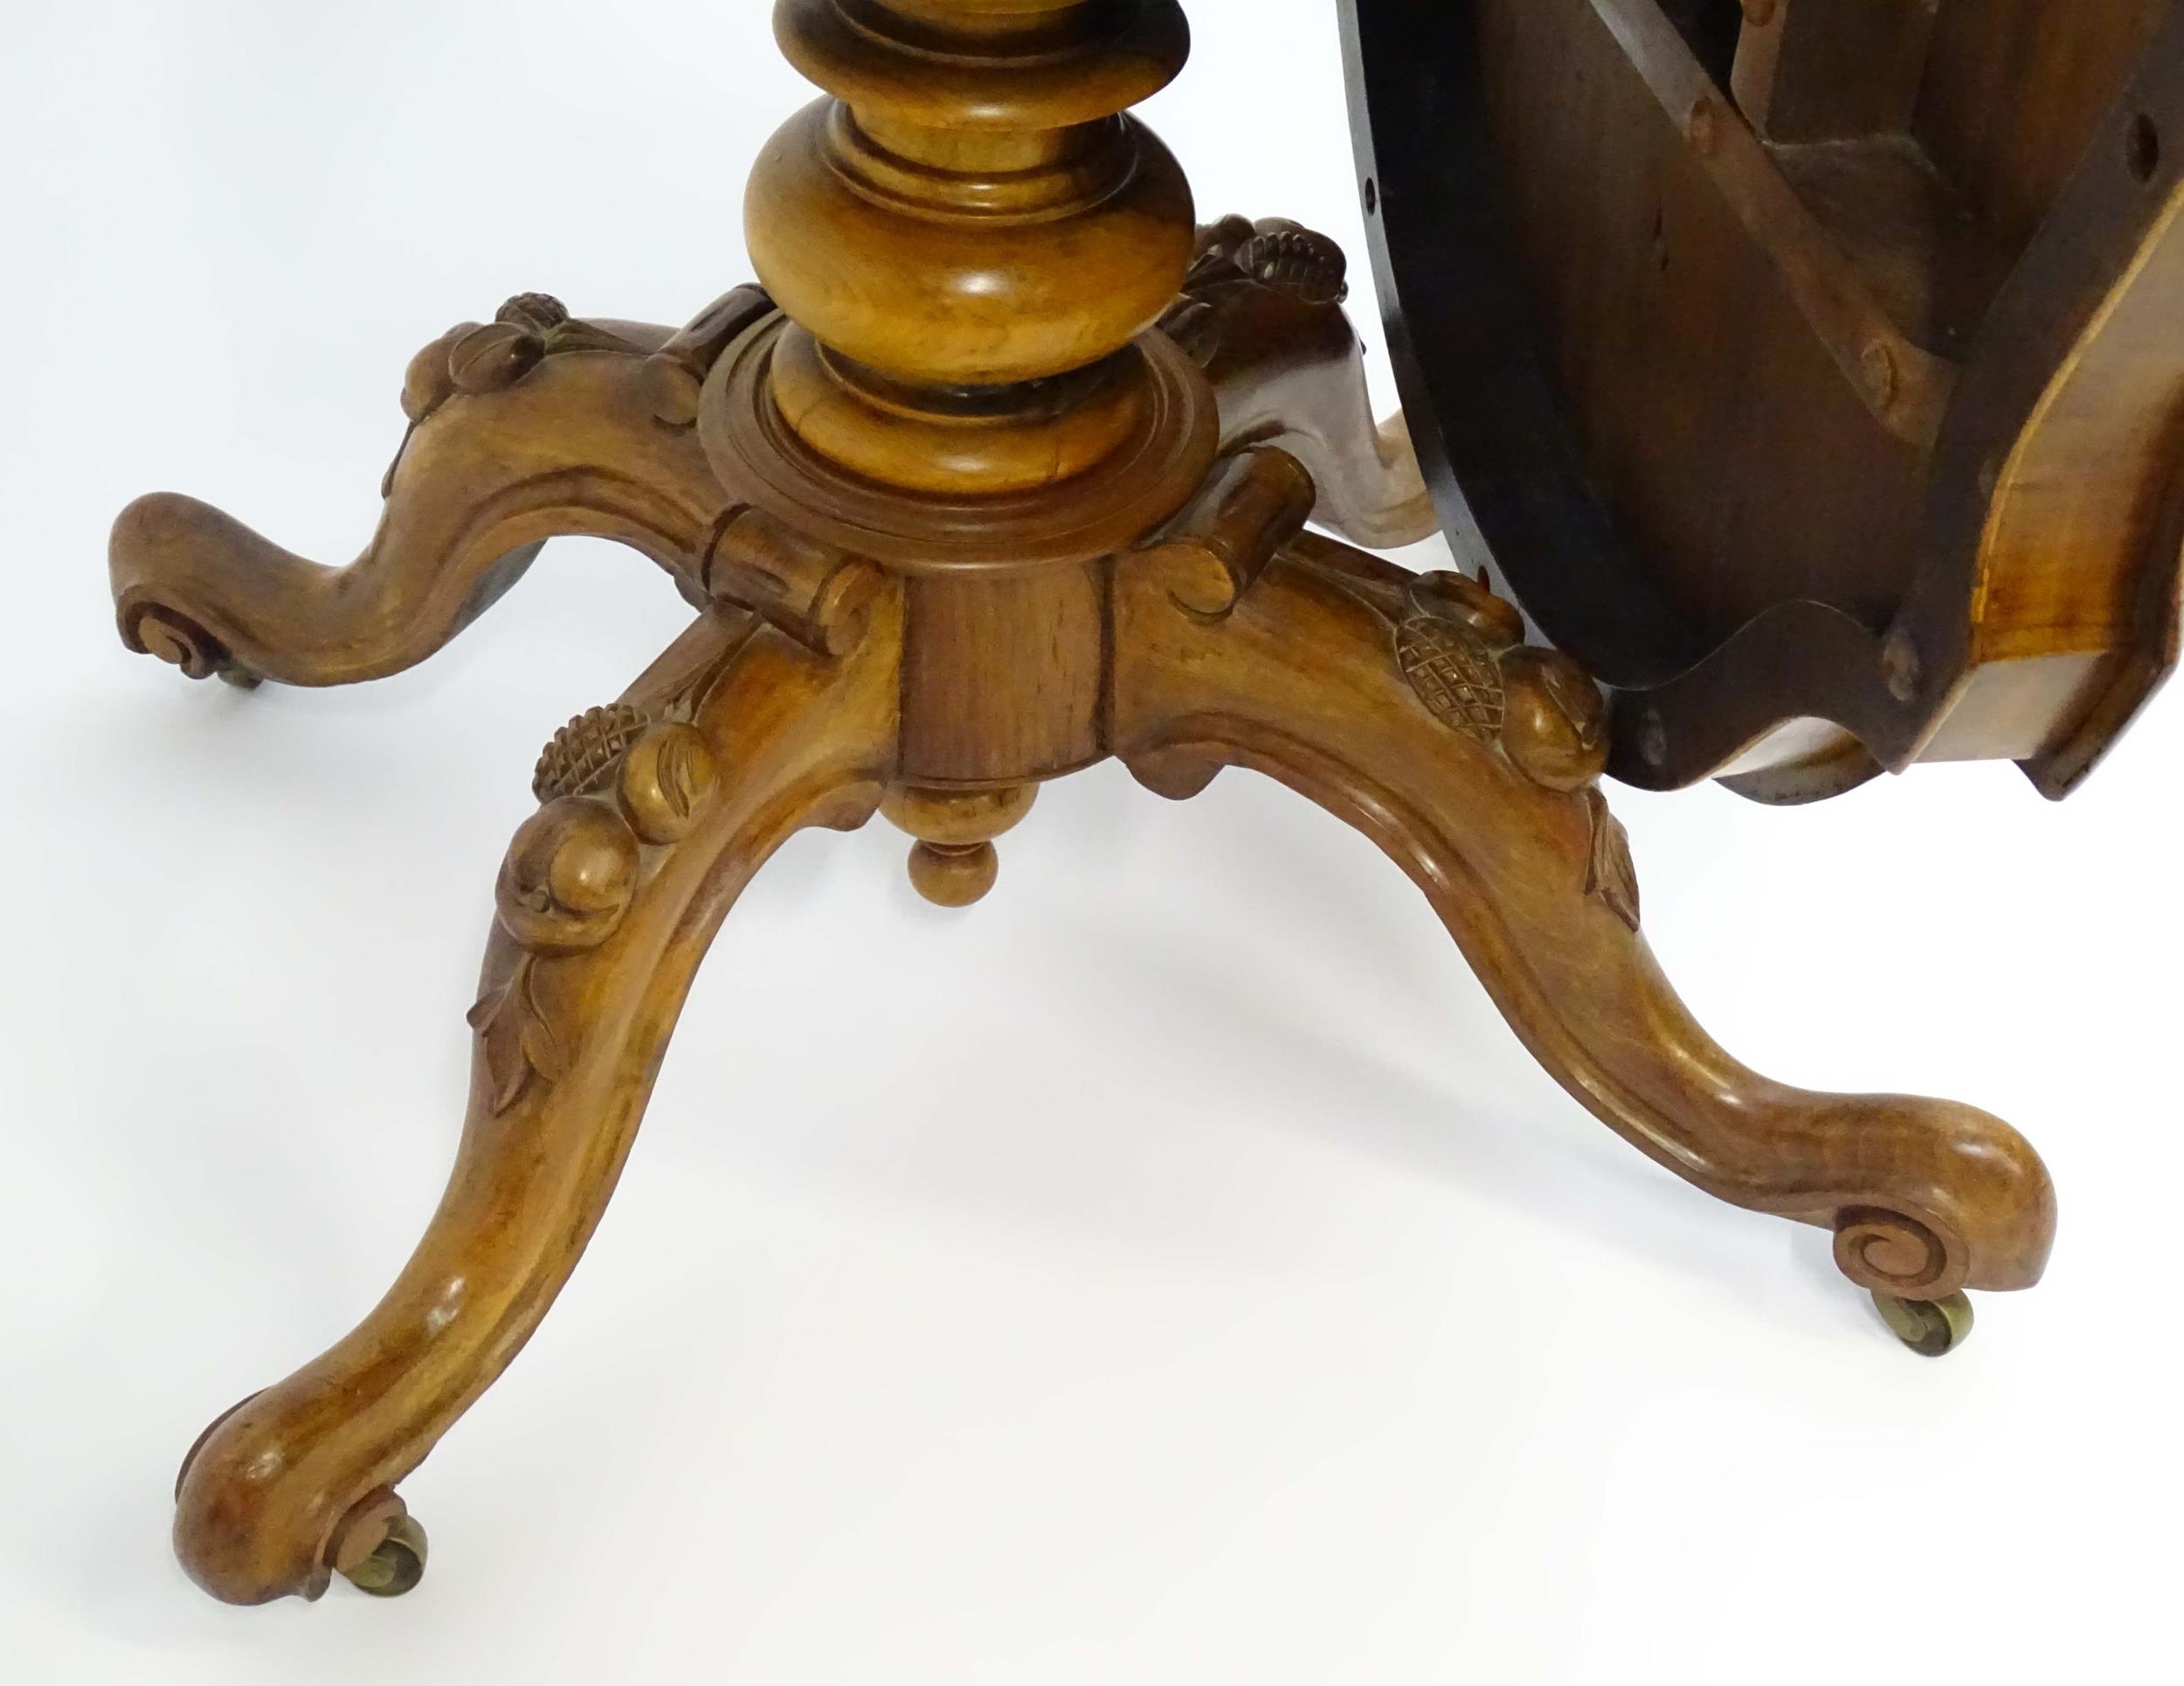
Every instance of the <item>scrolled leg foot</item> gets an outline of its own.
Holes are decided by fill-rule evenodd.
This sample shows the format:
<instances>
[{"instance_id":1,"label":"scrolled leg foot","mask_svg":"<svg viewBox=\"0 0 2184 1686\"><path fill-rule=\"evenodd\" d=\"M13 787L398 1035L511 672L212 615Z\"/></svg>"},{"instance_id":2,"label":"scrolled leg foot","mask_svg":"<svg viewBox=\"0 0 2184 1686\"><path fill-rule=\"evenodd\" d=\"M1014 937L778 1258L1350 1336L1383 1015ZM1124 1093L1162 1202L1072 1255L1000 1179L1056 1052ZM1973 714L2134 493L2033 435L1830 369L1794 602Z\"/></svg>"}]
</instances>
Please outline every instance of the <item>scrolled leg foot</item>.
<instances>
[{"instance_id":1,"label":"scrolled leg foot","mask_svg":"<svg viewBox=\"0 0 2184 1686\"><path fill-rule=\"evenodd\" d=\"M219 511L189 497L161 493L137 501L119 517L109 545L110 571L121 636L128 647L171 663L190 677L328 687L383 677L425 660L513 587L549 536L575 533L618 539L649 555L700 597L697 577L726 501L691 427L670 425L658 413L702 356L715 355L726 327L764 312L763 294L735 295L683 333L632 324L598 325L573 319L554 301L534 294L508 301L492 324L464 324L425 349L412 363L403 398L410 429L384 485L385 508L376 537L349 567L326 567L282 549Z\"/></svg>"},{"instance_id":2,"label":"scrolled leg foot","mask_svg":"<svg viewBox=\"0 0 2184 1686\"><path fill-rule=\"evenodd\" d=\"M1818 1095L1769 1081L1730 1058L1683 1008L1648 950L1628 839L1596 785L1606 757L1606 715L1596 688L1563 657L1523 646L1521 620L1479 585L1455 576L1414 576L1327 540L1298 537L1224 614L1192 613L1178 599L1176 552L1148 549L1118 568L1116 705L1122 753L1183 792L1207 764L1248 766L1287 784L1372 836L1419 883L1530 1050L1589 1109L1663 1165L1721 1199L1830 1229L1839 1266L1858 1285L1897 1301L1947 1307L1965 1289L2024 1289L2039 1280L2054 1236L2055 1192L2039 1157L2009 1125L1971 1107L1910 1096Z\"/></svg>"},{"instance_id":3,"label":"scrolled leg foot","mask_svg":"<svg viewBox=\"0 0 2184 1686\"><path fill-rule=\"evenodd\" d=\"M821 654L747 615L710 612L621 704L560 736L543 764L543 807L519 833L496 882L496 922L472 1021L477 1037L469 1114L452 1181L424 1237L393 1288L353 1332L321 1358L220 1419L187 1461L177 1492L174 1543L188 1572L218 1598L245 1604L322 1593L336 1573L382 1596L405 1591L424 1571L425 1541L394 1491L522 1349L573 1269L610 1198L695 971L739 892L781 841L805 826L859 825L875 811L895 757L899 684L900 604L888 595L860 610L861 638L836 655Z\"/></svg>"}]
</instances>

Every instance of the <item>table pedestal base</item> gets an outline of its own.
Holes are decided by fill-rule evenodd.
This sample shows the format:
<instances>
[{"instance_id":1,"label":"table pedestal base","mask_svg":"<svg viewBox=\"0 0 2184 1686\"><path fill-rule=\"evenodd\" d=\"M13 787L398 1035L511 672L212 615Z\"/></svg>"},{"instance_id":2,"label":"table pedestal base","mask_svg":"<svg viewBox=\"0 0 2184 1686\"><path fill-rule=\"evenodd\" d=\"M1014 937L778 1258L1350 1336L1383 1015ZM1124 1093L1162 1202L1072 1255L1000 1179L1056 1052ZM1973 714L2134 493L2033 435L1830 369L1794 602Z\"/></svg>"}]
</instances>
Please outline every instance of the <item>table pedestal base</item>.
<instances>
[{"instance_id":1,"label":"table pedestal base","mask_svg":"<svg viewBox=\"0 0 2184 1686\"><path fill-rule=\"evenodd\" d=\"M861 335L852 288L796 301L738 288L679 330L575 317L540 294L451 332L416 359L378 536L353 565L329 570L282 551L206 505L162 494L124 514L111 553L123 639L196 676L330 686L386 675L425 660L515 583L547 537L575 533L620 539L663 567L695 608L693 625L629 690L556 733L536 770L538 804L501 865L477 1005L469 1116L453 1180L414 1256L376 1310L329 1351L218 1420L192 1451L177 1488L176 1549L205 1589L236 1603L321 1593L337 1572L382 1593L416 1584L425 1544L394 1491L510 1362L551 1305L605 1208L695 973L743 886L793 833L888 817L912 834L918 888L951 907L979 898L1040 783L1113 756L1161 797L1187 800L1227 767L1266 774L1358 827L1412 877L1524 1042L1580 1103L1655 1160L1717 1199L1827 1229L1844 1274L1880 1296L1920 1351L1955 1343L1964 1289L2025 1288L2040 1275L2055 1220L2048 1174L2020 1136L1987 1114L1937 1100L1809 1094L1758 1076L1718 1048L1680 1004L1648 949L1628 840L1599 788L1608 739L1601 693L1570 660L1525 643L1523 619L1479 581L1408 572L1305 528L1308 518L1368 546L1424 537L1433 518L1401 432L1373 425L1335 248L1289 224L1213 225L1164 322L1061 378L997 371L990 387L943 378L957 360L998 355L971 293L902 338L932 377L910 388L822 346ZM936 165L886 177L943 208L900 224L902 252L990 216L994 193L1063 199L1082 181L1081 299L1054 313L1096 329L1127 267L1117 204L1131 191L1184 225L1150 140L1102 121L1053 66L1071 42L1118 102L1181 59L1177 39L1114 33L1123 12L1065 1L1006 8L920 3L902 31L955 30L992 62L996 94L963 121L1046 109L1068 143L1014 150L983 198ZM860 98L909 100L916 84L856 70L879 36L836 31L826 0L791 0L783 38ZM798 273L778 243L801 193L835 194L836 176L789 172L794 152L753 197L772 274ZM839 113L801 120L805 150L874 144ZM911 122L886 133L957 168L971 152ZM890 223L833 254L837 266L899 237ZM1135 176L1102 175L1106 147L1135 147ZM1015 166L1051 154L1061 184Z\"/></svg>"}]
</instances>

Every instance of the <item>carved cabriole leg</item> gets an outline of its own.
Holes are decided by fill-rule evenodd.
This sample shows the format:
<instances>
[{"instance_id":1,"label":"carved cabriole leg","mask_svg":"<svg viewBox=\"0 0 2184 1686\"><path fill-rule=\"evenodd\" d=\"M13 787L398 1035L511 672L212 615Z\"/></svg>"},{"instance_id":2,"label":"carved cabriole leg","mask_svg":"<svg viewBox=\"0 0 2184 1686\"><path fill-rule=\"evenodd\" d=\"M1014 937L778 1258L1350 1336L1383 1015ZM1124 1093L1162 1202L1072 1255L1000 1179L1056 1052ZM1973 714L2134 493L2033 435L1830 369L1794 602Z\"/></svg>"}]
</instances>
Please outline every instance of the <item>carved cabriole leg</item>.
<instances>
[{"instance_id":1,"label":"carved cabriole leg","mask_svg":"<svg viewBox=\"0 0 2184 1686\"><path fill-rule=\"evenodd\" d=\"M1682 1006L1644 943L1626 840L1596 786L1606 746L1601 699L1587 679L1557 655L1524 647L1515 612L1456 575L1414 577L1326 540L1296 540L1260 575L1224 588L1202 557L1170 544L1127 558L1117 570L1117 742L1141 778L1166 795L1190 795L1223 765L1249 766L1289 785L1372 836L1419 883L1530 1050L1593 1112L1662 1164L1723 1200L1830 1228L1842 1270L1876 1293L1933 1303L1968 1288L2023 1289L2040 1277L2055 1226L2054 1192L2042 1162L2015 1130L1982 1112L1942 1101L1810 1094L1759 1077L1722 1052Z\"/></svg>"},{"instance_id":2,"label":"carved cabriole leg","mask_svg":"<svg viewBox=\"0 0 2184 1686\"><path fill-rule=\"evenodd\" d=\"M617 708L585 716L556 739L539 770L546 805L520 832L500 878L498 922L485 962L469 1120L449 1190L416 1253L389 1295L350 1336L302 1371L247 1402L216 1427L189 1461L179 1489L175 1541L189 1572L219 1598L243 1604L323 1591L334 1569L401 1573L401 1551L373 1551L401 1516L389 1495L516 1354L570 1274L614 1185L695 968L737 894L781 841L807 826L856 826L874 813L893 768L898 690L899 598L881 589L819 641L852 648L829 658L743 613L715 609Z\"/></svg>"},{"instance_id":3,"label":"carved cabriole leg","mask_svg":"<svg viewBox=\"0 0 2184 1686\"><path fill-rule=\"evenodd\" d=\"M411 428L385 480L386 508L373 542L349 568L328 568L284 551L214 508L174 494L152 494L131 506L118 521L109 549L112 582L124 642L181 667L188 674L327 687L387 676L432 655L515 583L549 536L582 534L622 540L687 581L694 576L727 501L693 430L695 383L729 337L767 310L764 295L749 287L726 296L686 330L575 321L543 294L512 300L492 325L463 324L414 359L403 396Z\"/></svg>"}]
</instances>

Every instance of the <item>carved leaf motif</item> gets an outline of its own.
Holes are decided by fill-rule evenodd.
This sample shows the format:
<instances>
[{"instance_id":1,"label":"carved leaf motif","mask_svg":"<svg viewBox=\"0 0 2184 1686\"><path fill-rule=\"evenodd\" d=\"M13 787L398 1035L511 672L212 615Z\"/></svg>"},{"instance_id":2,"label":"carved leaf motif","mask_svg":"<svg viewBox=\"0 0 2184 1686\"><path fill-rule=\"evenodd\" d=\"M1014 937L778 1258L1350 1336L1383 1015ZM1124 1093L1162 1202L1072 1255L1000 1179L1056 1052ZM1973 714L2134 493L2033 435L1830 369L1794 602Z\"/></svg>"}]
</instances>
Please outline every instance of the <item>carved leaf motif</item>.
<instances>
[{"instance_id":1,"label":"carved leaf motif","mask_svg":"<svg viewBox=\"0 0 2184 1686\"><path fill-rule=\"evenodd\" d=\"M1641 926L1641 895L1627 831L1609 809L1607 799L1596 788L1586 792L1592 828L1592 840L1586 892L1601 901L1635 933Z\"/></svg>"},{"instance_id":2,"label":"carved leaf motif","mask_svg":"<svg viewBox=\"0 0 2184 1686\"><path fill-rule=\"evenodd\" d=\"M1437 717L1482 743L1493 743L1500 734L1507 711L1504 682L1492 646L1469 624L1436 616L1415 615L1401 622L1396 632L1396 652L1400 667L1420 699Z\"/></svg>"},{"instance_id":3,"label":"carved leaf motif","mask_svg":"<svg viewBox=\"0 0 2184 1686\"><path fill-rule=\"evenodd\" d=\"M469 1012L469 1023L480 1034L492 1090L494 1116L505 1113L524 1095L536 1078L552 1085L565 1074L567 1061L564 1049L536 1000L533 987L536 957L526 953L518 961L506 983L480 1001Z\"/></svg>"}]
</instances>

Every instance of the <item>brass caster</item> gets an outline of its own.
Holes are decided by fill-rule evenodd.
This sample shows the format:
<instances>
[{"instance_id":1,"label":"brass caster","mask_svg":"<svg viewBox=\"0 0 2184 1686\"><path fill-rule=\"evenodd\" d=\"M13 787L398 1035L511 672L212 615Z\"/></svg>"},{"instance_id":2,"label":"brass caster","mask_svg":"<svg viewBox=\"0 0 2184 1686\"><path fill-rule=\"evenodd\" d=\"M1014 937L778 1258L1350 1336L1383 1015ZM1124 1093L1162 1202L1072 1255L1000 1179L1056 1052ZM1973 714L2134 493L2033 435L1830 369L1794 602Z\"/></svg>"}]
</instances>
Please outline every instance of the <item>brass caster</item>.
<instances>
[{"instance_id":1,"label":"brass caster","mask_svg":"<svg viewBox=\"0 0 2184 1686\"><path fill-rule=\"evenodd\" d=\"M362 1592L377 1598L396 1598L412 1591L423 1579L429 1555L427 1534L396 1495L384 1489L356 1507L337 1534L332 1565Z\"/></svg>"},{"instance_id":2,"label":"brass caster","mask_svg":"<svg viewBox=\"0 0 2184 1686\"><path fill-rule=\"evenodd\" d=\"M354 1568L345 1572L347 1579L360 1590L374 1597L395 1598L412 1591L423 1579L430 1549L425 1531L414 1518L405 1515L395 1521L379 1546Z\"/></svg>"},{"instance_id":3,"label":"brass caster","mask_svg":"<svg viewBox=\"0 0 2184 1686\"><path fill-rule=\"evenodd\" d=\"M1969 1337L1974 1324L1973 1309L1968 1296L1960 1292L1938 1301L1913 1301L1876 1292L1872 1296L1876 1307L1892 1330L1904 1344L1923 1357L1941 1358L1953 1351Z\"/></svg>"}]
</instances>

